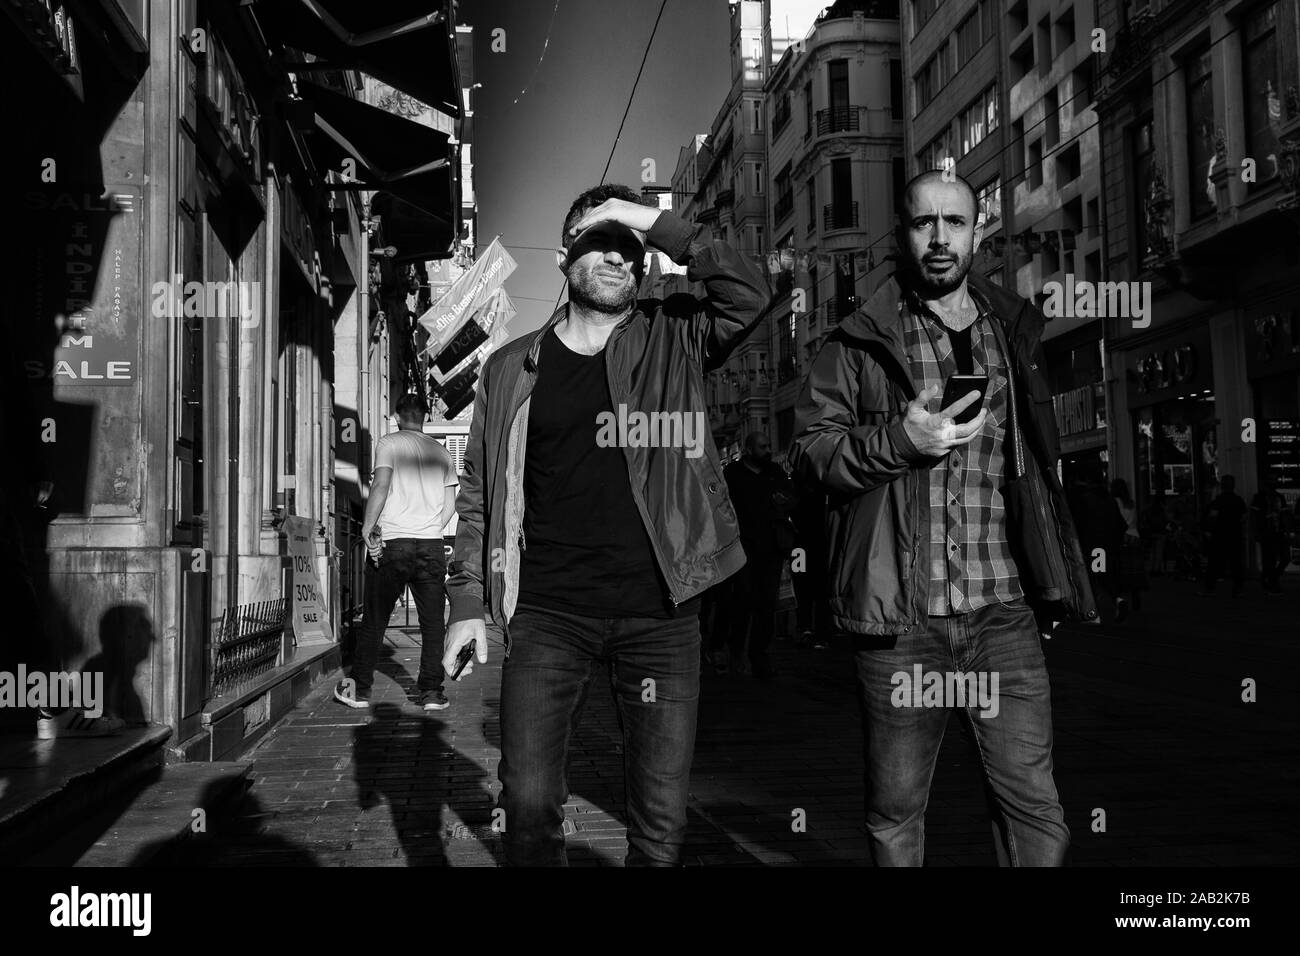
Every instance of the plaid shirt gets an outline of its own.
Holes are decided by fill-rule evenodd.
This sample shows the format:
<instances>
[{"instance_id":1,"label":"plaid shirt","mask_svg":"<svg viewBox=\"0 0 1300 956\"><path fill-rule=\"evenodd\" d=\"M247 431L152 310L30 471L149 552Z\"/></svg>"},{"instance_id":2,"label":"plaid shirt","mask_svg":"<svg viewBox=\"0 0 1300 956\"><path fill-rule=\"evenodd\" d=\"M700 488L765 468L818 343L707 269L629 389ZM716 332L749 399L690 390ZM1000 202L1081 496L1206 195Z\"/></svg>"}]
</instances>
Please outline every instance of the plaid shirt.
<instances>
[{"instance_id":1,"label":"plaid shirt","mask_svg":"<svg viewBox=\"0 0 1300 956\"><path fill-rule=\"evenodd\" d=\"M999 488L1005 479L1003 442L1008 411L1006 365L991 323L998 320L985 299L970 287L970 294L979 314L971 330L973 373L988 375L990 383L985 402L989 415L977 437L937 461L929 470L929 615L942 616L968 612L991 604L1010 602L1023 597L1014 560L1007 541L1003 499ZM903 325L904 348L918 392L932 385L940 386L940 397L948 376L959 373L948 330L914 293L908 293L899 307Z\"/></svg>"}]
</instances>

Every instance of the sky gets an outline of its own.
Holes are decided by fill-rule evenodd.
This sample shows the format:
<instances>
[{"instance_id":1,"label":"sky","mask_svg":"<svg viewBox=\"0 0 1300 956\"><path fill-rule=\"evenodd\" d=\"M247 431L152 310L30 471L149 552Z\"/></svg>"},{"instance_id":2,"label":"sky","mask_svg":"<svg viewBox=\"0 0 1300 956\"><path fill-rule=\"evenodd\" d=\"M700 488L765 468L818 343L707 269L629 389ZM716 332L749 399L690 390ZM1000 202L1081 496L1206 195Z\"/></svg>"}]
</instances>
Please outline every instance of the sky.
<instances>
[{"instance_id":1,"label":"sky","mask_svg":"<svg viewBox=\"0 0 1300 956\"><path fill-rule=\"evenodd\" d=\"M660 6L651 0L469 0L461 4L461 20L474 26L475 81L483 84L474 94L474 179L479 215L478 246L480 253L497 234L519 265L505 285L519 311L509 328L512 339L540 327L551 313L564 282L553 253L569 203L584 189L599 184ZM725 0L668 0L606 180L641 188L644 158L654 159L657 185L669 186L680 149L697 133L707 133L730 85L728 8ZM494 30L504 30L505 52L491 52Z\"/></svg>"}]
</instances>

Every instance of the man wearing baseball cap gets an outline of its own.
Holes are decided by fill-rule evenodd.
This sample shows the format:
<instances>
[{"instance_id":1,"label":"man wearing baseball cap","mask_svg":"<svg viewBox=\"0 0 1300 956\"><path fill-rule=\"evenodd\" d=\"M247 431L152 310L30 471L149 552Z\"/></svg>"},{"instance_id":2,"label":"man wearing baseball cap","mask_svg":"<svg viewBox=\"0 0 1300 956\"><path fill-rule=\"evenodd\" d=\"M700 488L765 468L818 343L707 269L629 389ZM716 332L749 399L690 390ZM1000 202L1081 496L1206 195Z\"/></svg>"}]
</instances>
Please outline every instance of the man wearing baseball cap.
<instances>
[{"instance_id":1,"label":"man wearing baseball cap","mask_svg":"<svg viewBox=\"0 0 1300 956\"><path fill-rule=\"evenodd\" d=\"M628 815L628 865L677 865L685 838L687 792L695 738L700 656L699 595L746 562L715 446L705 422L705 376L760 322L771 302L767 284L759 270L728 245L705 238L703 229L644 202L627 186L603 185L580 194L566 215L556 262L568 280L569 299L542 328L493 353L479 381L457 507L459 526L448 586L451 608L443 665L451 672L461 647L475 641L478 662L486 662L485 609L506 637L501 696L501 797L507 860L514 865L566 865L562 810L569 793L564 762L589 684L597 670L608 672L623 729ZM661 250L705 288L704 299L684 294L637 302L646 247ZM648 436L643 427L608 428L611 420L653 422Z\"/></svg>"}]
</instances>

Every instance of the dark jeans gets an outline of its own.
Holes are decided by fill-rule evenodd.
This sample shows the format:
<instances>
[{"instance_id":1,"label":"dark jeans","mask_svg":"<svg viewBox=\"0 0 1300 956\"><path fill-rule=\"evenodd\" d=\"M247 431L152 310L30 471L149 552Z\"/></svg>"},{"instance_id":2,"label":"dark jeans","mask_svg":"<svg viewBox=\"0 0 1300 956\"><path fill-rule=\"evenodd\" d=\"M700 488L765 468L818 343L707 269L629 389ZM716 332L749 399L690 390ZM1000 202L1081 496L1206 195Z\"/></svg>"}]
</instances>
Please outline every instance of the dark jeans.
<instances>
[{"instance_id":1,"label":"dark jeans","mask_svg":"<svg viewBox=\"0 0 1300 956\"><path fill-rule=\"evenodd\" d=\"M599 663L607 668L622 729L629 846L625 865L672 866L678 863L687 828L686 807L696 731L700 676L698 616L673 620L638 618L601 619L521 605L510 620L511 651L503 666L500 708L501 745L499 806L505 811L503 842L508 862L514 866L567 865L563 831L564 805L569 795L567 760L571 735L578 725L587 690Z\"/></svg>"},{"instance_id":2,"label":"dark jeans","mask_svg":"<svg viewBox=\"0 0 1300 956\"><path fill-rule=\"evenodd\" d=\"M720 609L723 615L721 626L714 629L715 649L725 638L733 656L740 655L748 635L750 662L763 663L773 634L775 612L783 560L780 554L767 555L747 556L747 564L726 581L728 587Z\"/></svg>"},{"instance_id":3,"label":"dark jeans","mask_svg":"<svg viewBox=\"0 0 1300 956\"><path fill-rule=\"evenodd\" d=\"M961 615L929 618L929 625L895 638L860 638L856 661L863 718L866 773L866 817L871 855L877 866L921 866L925 856L924 818L933 774L951 709L943 706L916 706L898 675L915 676L914 664L924 673L972 672L988 676L986 687L993 690L992 675L997 674L995 710L968 699L962 710L973 731L993 816L999 862L1015 866L1050 866L1063 864L1070 839L1052 775L1052 730L1049 681L1033 612L1022 601L1009 605L996 604Z\"/></svg>"},{"instance_id":4,"label":"dark jeans","mask_svg":"<svg viewBox=\"0 0 1300 956\"><path fill-rule=\"evenodd\" d=\"M1231 578L1234 594L1240 593L1243 587L1244 576L1242 539L1238 538L1229 539L1213 538L1210 543L1204 579L1204 586L1207 591L1212 591L1218 579L1226 575Z\"/></svg>"},{"instance_id":5,"label":"dark jeans","mask_svg":"<svg viewBox=\"0 0 1300 956\"><path fill-rule=\"evenodd\" d=\"M367 558L364 573L364 618L358 631L350 676L355 681L357 698L368 699L373 682L378 651L395 605L405 588L409 586L416 606L422 639L422 645L417 688L421 692L442 690L444 681L444 673L441 662L443 653L445 588L445 559L443 541L439 539L394 539L387 542L378 564Z\"/></svg>"}]
</instances>

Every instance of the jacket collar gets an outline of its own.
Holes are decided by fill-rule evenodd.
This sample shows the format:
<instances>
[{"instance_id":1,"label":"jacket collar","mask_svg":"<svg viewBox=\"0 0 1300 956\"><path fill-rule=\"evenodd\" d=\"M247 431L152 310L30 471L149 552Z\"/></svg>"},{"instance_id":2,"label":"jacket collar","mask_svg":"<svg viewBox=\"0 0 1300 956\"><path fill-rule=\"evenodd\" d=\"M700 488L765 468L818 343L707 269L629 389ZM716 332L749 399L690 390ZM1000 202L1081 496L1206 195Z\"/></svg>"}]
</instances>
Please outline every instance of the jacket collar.
<instances>
[{"instance_id":1,"label":"jacket collar","mask_svg":"<svg viewBox=\"0 0 1300 956\"><path fill-rule=\"evenodd\" d=\"M525 369L530 372L536 372L538 365L538 359L543 341L547 333L562 320L568 316L569 305L567 301L554 311L552 315L537 332L525 356L524 363ZM614 333L642 313L644 303L638 299L635 307L631 313L618 323L611 335L610 342L614 337Z\"/></svg>"},{"instance_id":2,"label":"jacket collar","mask_svg":"<svg viewBox=\"0 0 1300 956\"><path fill-rule=\"evenodd\" d=\"M879 341L901 356L903 350L900 308L906 301L908 292L895 273L891 275L863 306L842 321L839 327L855 337ZM971 271L966 279L978 303L981 298L996 317L1002 321L1009 339L1027 338L1030 350L1042 335L1044 321L1040 313L1023 298L993 282L977 272Z\"/></svg>"},{"instance_id":3,"label":"jacket collar","mask_svg":"<svg viewBox=\"0 0 1300 956\"><path fill-rule=\"evenodd\" d=\"M532 343L525 356L524 364L525 370L535 373L542 343L547 333L561 320L568 315L569 304L566 302L554 311L552 315L537 332Z\"/></svg>"}]
</instances>

